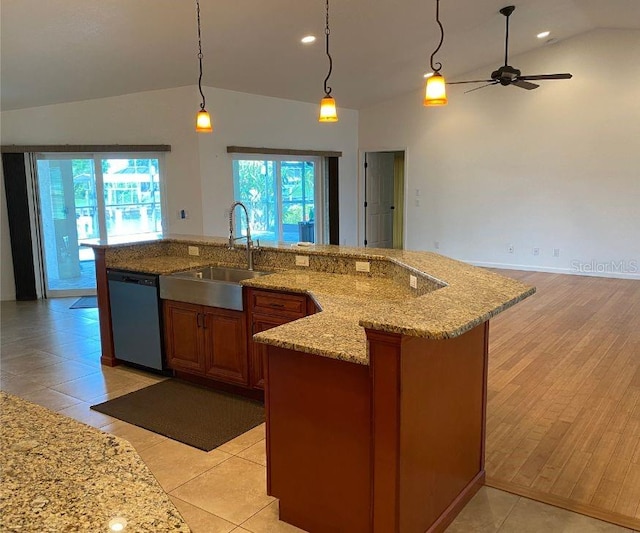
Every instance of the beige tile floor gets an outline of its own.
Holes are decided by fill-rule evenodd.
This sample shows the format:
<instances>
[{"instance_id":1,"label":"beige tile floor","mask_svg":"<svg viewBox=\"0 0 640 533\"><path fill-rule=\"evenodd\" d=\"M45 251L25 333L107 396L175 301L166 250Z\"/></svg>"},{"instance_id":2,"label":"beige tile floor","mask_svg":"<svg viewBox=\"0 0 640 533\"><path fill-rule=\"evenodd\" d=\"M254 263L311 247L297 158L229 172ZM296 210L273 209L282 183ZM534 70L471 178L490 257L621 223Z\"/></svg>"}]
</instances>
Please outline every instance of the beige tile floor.
<instances>
[{"instance_id":1,"label":"beige tile floor","mask_svg":"<svg viewBox=\"0 0 640 533\"><path fill-rule=\"evenodd\" d=\"M145 387L163 378L126 367L107 368L99 364L100 349L97 309L69 309L75 298L28 302L2 302L0 309L0 389L126 439L131 442L195 533L251 532L256 533L291 533L302 530L278 521L278 502L265 493L266 470L264 425L255 428L212 451L207 453L91 410L90 405ZM485 532L516 533L563 532L569 533L626 532L630 530L490 488L483 488L466 507L447 531L451 533Z\"/></svg>"}]
</instances>

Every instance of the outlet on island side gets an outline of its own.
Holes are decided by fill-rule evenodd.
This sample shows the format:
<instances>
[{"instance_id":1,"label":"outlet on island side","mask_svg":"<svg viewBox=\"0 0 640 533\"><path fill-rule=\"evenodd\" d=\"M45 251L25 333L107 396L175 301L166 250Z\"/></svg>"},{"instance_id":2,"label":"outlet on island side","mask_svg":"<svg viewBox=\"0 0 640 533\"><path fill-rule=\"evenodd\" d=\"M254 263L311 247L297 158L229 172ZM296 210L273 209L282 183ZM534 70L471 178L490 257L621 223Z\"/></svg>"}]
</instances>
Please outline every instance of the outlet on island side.
<instances>
[{"instance_id":1,"label":"outlet on island side","mask_svg":"<svg viewBox=\"0 0 640 533\"><path fill-rule=\"evenodd\" d=\"M410 287L414 289L417 289L417 277L413 275L409 275L409 279Z\"/></svg>"},{"instance_id":2,"label":"outlet on island side","mask_svg":"<svg viewBox=\"0 0 640 533\"><path fill-rule=\"evenodd\" d=\"M370 262L366 261L356 261L355 264L355 268L357 272L370 272Z\"/></svg>"},{"instance_id":3,"label":"outlet on island side","mask_svg":"<svg viewBox=\"0 0 640 533\"><path fill-rule=\"evenodd\" d=\"M308 267L309 265L309 256L303 255L296 255L295 258L295 265L297 266L301 266Z\"/></svg>"},{"instance_id":4,"label":"outlet on island side","mask_svg":"<svg viewBox=\"0 0 640 533\"><path fill-rule=\"evenodd\" d=\"M188 254L191 256L199 256L199 247L195 246L188 246Z\"/></svg>"}]
</instances>

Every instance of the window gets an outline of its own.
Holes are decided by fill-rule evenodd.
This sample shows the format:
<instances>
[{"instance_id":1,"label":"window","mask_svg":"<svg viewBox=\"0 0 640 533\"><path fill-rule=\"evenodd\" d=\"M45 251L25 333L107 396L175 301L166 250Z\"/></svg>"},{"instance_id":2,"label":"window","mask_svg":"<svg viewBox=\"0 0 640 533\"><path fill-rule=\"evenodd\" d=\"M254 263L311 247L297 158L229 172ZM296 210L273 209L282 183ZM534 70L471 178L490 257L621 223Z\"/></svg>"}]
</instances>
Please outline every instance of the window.
<instances>
[{"instance_id":1,"label":"window","mask_svg":"<svg viewBox=\"0 0 640 533\"><path fill-rule=\"evenodd\" d=\"M322 229L321 210L317 209L321 201L320 158L312 157L286 156L265 158L259 156L253 157L244 154L234 157L233 164L234 198L244 204L248 210L252 237L268 241L291 243L302 241L319 242L323 234ZM246 225L243 217L236 216L236 231L238 235L246 235Z\"/></svg>"}]
</instances>

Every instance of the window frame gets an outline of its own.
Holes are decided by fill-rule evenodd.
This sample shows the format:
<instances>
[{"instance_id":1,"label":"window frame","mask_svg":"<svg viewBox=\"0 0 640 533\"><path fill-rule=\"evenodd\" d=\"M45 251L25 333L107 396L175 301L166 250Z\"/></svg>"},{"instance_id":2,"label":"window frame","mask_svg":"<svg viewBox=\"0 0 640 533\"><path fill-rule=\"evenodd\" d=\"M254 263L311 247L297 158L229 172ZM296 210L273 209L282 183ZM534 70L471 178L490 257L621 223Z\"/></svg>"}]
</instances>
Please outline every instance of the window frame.
<instances>
[{"instance_id":1,"label":"window frame","mask_svg":"<svg viewBox=\"0 0 640 533\"><path fill-rule=\"evenodd\" d=\"M282 177L282 163L292 161L307 162L311 160L314 164L314 193L313 197L314 209L314 243L323 244L325 240L324 219L324 208L326 180L324 178L325 174L326 158L316 155L286 155L250 153L232 153L232 180L234 201L238 200L238 191L236 185L235 162L240 161L258 161L274 163L274 181L277 218L275 242L288 244L292 242L284 241L283 218ZM241 235L240 219L236 216L236 226L234 230L237 235Z\"/></svg>"}]
</instances>

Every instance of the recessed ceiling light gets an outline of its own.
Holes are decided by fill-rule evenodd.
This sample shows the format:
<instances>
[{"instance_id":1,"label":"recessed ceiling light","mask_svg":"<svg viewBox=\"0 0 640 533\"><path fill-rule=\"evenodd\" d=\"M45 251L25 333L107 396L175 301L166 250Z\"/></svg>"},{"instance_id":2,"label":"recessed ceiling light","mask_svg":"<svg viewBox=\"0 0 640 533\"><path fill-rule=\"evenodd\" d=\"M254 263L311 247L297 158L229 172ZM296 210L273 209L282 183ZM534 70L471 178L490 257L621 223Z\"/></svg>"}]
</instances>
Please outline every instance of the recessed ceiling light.
<instances>
[{"instance_id":1,"label":"recessed ceiling light","mask_svg":"<svg viewBox=\"0 0 640 533\"><path fill-rule=\"evenodd\" d=\"M537 38L542 39L547 37L551 34L550 33L549 31L545 31L537 34Z\"/></svg>"},{"instance_id":2,"label":"recessed ceiling light","mask_svg":"<svg viewBox=\"0 0 640 533\"><path fill-rule=\"evenodd\" d=\"M435 74L432 72L428 72L423 75L424 78L428 78L433 76Z\"/></svg>"},{"instance_id":3,"label":"recessed ceiling light","mask_svg":"<svg viewBox=\"0 0 640 533\"><path fill-rule=\"evenodd\" d=\"M312 35L308 35L304 37L301 40L302 43L307 44L313 43L316 39L316 37Z\"/></svg>"}]
</instances>

